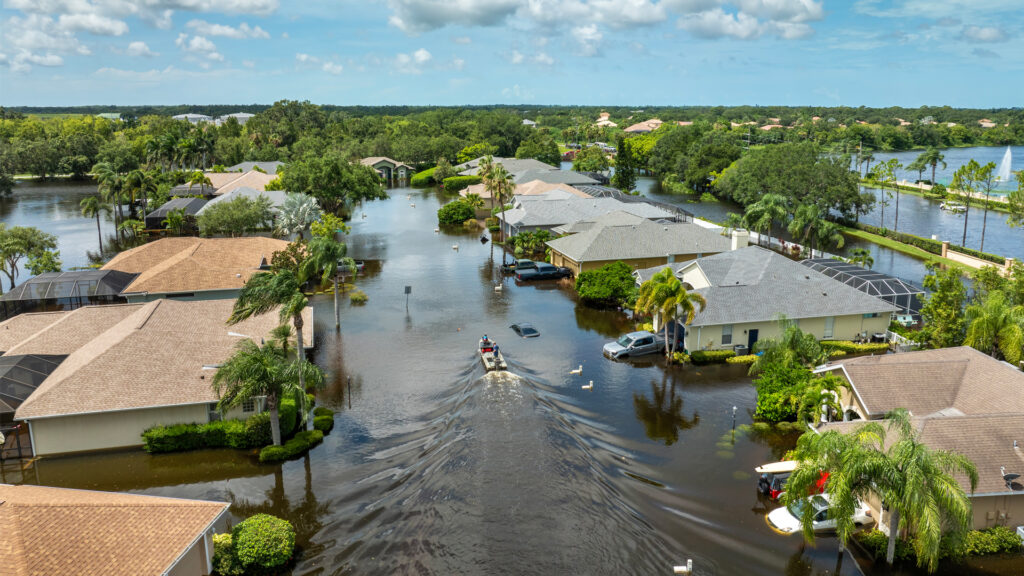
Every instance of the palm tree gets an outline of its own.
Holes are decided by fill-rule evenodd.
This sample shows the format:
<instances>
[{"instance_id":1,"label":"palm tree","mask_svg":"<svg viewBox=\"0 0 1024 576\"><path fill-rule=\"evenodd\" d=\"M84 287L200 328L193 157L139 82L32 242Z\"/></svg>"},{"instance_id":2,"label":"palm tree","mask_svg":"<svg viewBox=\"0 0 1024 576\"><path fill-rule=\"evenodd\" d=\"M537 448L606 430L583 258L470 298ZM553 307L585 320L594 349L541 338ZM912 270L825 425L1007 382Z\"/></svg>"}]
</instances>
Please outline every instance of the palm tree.
<instances>
[{"instance_id":1,"label":"palm tree","mask_svg":"<svg viewBox=\"0 0 1024 576\"><path fill-rule=\"evenodd\" d=\"M836 521L836 531L841 543L845 544L856 529L852 517L859 501L876 494L890 510L887 562L892 563L901 523L912 539L919 565L933 572L937 566L944 527L958 542L971 527L972 509L969 498L953 474L962 474L968 478L972 494L979 480L976 468L968 458L958 453L931 449L924 444L907 411L900 408L888 415L886 427L877 422L867 422L847 435L832 429L823 433L807 432L799 440L793 457L800 463L787 482L784 503L788 505L812 493L822 470L830 472L825 487L831 498L829 515ZM809 541L813 539L812 521L814 508L806 505L801 519L805 538ZM895 439L886 439L887 433L895 433Z\"/></svg>"},{"instance_id":2,"label":"palm tree","mask_svg":"<svg viewBox=\"0 0 1024 576\"><path fill-rule=\"evenodd\" d=\"M962 241L961 246L966 247L966 239L970 204L976 189L978 171L982 168L979 163L972 159L966 164L955 170L951 184L951 188L955 193L964 198L964 224Z\"/></svg>"},{"instance_id":3,"label":"palm tree","mask_svg":"<svg viewBox=\"0 0 1024 576\"><path fill-rule=\"evenodd\" d=\"M493 190L492 195L498 201L501 212L502 229L503 239L506 225L504 205L506 201L511 198L514 192L515 188L514 176L505 169L504 166L499 164L492 169L492 174L490 179L493 185ZM503 264L504 262L504 252L503 254Z\"/></svg>"},{"instance_id":4,"label":"palm tree","mask_svg":"<svg viewBox=\"0 0 1024 576\"><path fill-rule=\"evenodd\" d=\"M137 169L129 173L125 178L125 187L129 190L132 207L134 211L134 204L137 198L141 198L143 206L143 215L148 211L148 197L156 193L158 188L156 180L152 174ZM204 179L209 184L209 178Z\"/></svg>"},{"instance_id":5,"label":"palm tree","mask_svg":"<svg viewBox=\"0 0 1024 576\"><path fill-rule=\"evenodd\" d=\"M96 178L98 183L98 190L103 200L114 207L114 212L115 228L119 230L120 222L123 218L123 214L121 200L121 190L123 186L123 182L121 177L109 162L101 162L94 165L92 171Z\"/></svg>"},{"instance_id":6,"label":"palm tree","mask_svg":"<svg viewBox=\"0 0 1024 576\"><path fill-rule=\"evenodd\" d=\"M870 167L871 163L876 159L873 154L869 149L868 151L859 153L859 163L865 165L865 169L864 178L868 177L870 173Z\"/></svg>"},{"instance_id":7,"label":"palm tree","mask_svg":"<svg viewBox=\"0 0 1024 576\"><path fill-rule=\"evenodd\" d=\"M99 244L99 252L103 253L102 234L100 223L100 217L101 213L110 213L111 209L110 205L102 201L101 197L95 196L89 196L80 201L80 207L82 215L87 218L95 217L96 221Z\"/></svg>"},{"instance_id":8,"label":"palm tree","mask_svg":"<svg viewBox=\"0 0 1024 576\"><path fill-rule=\"evenodd\" d=\"M184 232L185 226L185 218L184 209L177 209L171 210L167 213L167 217L160 223L175 235L180 235Z\"/></svg>"},{"instance_id":9,"label":"palm tree","mask_svg":"<svg viewBox=\"0 0 1024 576\"><path fill-rule=\"evenodd\" d=\"M473 193L467 193L463 201L475 211L484 207L485 203L479 194Z\"/></svg>"},{"instance_id":10,"label":"palm tree","mask_svg":"<svg viewBox=\"0 0 1024 576\"><path fill-rule=\"evenodd\" d=\"M814 249L821 244L839 249L844 245L845 240L838 225L825 219L820 208L813 204L804 204L797 209L793 219L790 223L788 229L793 236L799 238L809 249L813 258Z\"/></svg>"},{"instance_id":11,"label":"palm tree","mask_svg":"<svg viewBox=\"0 0 1024 576\"><path fill-rule=\"evenodd\" d=\"M478 166L478 174L481 178L485 189L490 195L491 205L492 212L495 206L495 202L494 185L492 179L492 174L494 165L492 156L488 155L480 159Z\"/></svg>"},{"instance_id":12,"label":"palm tree","mask_svg":"<svg viewBox=\"0 0 1024 576\"><path fill-rule=\"evenodd\" d=\"M232 325L254 316L265 314L275 309L279 309L279 316L282 323L291 318L296 334L296 356L299 361L304 361L303 329L304 321L302 314L309 302L301 290L302 281L292 270L280 269L272 272L263 272L255 274L247 281L239 293L228 321ZM304 390L305 384L301 370L299 374L300 383Z\"/></svg>"},{"instance_id":13,"label":"palm tree","mask_svg":"<svg viewBox=\"0 0 1024 576\"><path fill-rule=\"evenodd\" d=\"M666 353L666 359L670 361L675 350L675 343L678 338L670 338L668 326L678 318L683 318L685 326L691 324L698 310L703 311L707 303L706 299L700 294L687 291L670 267L666 267L641 285L637 302L637 309L653 315L657 314L660 318L664 325Z\"/></svg>"},{"instance_id":14,"label":"palm tree","mask_svg":"<svg viewBox=\"0 0 1024 576\"><path fill-rule=\"evenodd\" d=\"M908 171L917 172L918 174L917 182L920 183L923 178L923 171L927 168L927 164L922 160L921 155L905 167Z\"/></svg>"},{"instance_id":15,"label":"palm tree","mask_svg":"<svg viewBox=\"0 0 1024 576\"><path fill-rule=\"evenodd\" d=\"M194 186L200 186L200 193L205 193L205 189L208 185L212 190L212 183L209 177L201 171L195 171L189 174L187 181L189 185L188 190L190 195L193 187Z\"/></svg>"},{"instance_id":16,"label":"palm tree","mask_svg":"<svg viewBox=\"0 0 1024 576\"><path fill-rule=\"evenodd\" d=\"M278 215L276 232L285 237L295 234L299 240L303 238L303 233L312 223L317 221L321 218L322 212L315 198L306 194L298 193L288 193Z\"/></svg>"},{"instance_id":17,"label":"palm tree","mask_svg":"<svg viewBox=\"0 0 1024 576\"><path fill-rule=\"evenodd\" d=\"M997 184L999 179L995 174L996 166L996 162L991 162L979 167L976 173L976 178L981 189L985 195L985 200L983 208L983 223L979 251L984 251L984 246L985 234L987 226L987 214L989 207L989 200L991 192Z\"/></svg>"},{"instance_id":18,"label":"palm tree","mask_svg":"<svg viewBox=\"0 0 1024 576\"><path fill-rule=\"evenodd\" d=\"M965 312L965 318L968 326L964 344L997 358L1001 356L1008 362L1015 366L1019 363L1024 355L1024 305L1013 306L1004 293L999 290L992 290L982 302L969 305Z\"/></svg>"},{"instance_id":19,"label":"palm tree","mask_svg":"<svg viewBox=\"0 0 1024 576\"><path fill-rule=\"evenodd\" d=\"M883 187L883 194L886 186L892 187L896 197L896 211L893 230L898 232L898 223L900 192L896 177L896 172L903 166L897 159L893 158L884 163L880 163L876 169L876 177ZM884 205L883 210L882 228L885 228L884 219Z\"/></svg>"},{"instance_id":20,"label":"palm tree","mask_svg":"<svg viewBox=\"0 0 1024 576\"><path fill-rule=\"evenodd\" d=\"M261 346L249 339L239 342L238 348L217 370L212 382L212 387L220 398L218 408L223 410L240 405L247 400L264 397L269 408L272 438L274 445L282 445L278 410L282 399L288 397L294 397L301 408L300 414L306 415L305 400L306 388L304 382L310 382L314 388L322 388L324 379L323 371L308 361L289 362L281 342L273 340Z\"/></svg>"},{"instance_id":21,"label":"palm tree","mask_svg":"<svg viewBox=\"0 0 1024 576\"><path fill-rule=\"evenodd\" d=\"M936 183L936 169L938 164L942 164L943 170L948 166L944 161L944 156L938 148L930 147L917 158L925 165L930 165L932 170L931 179L931 183L934 187Z\"/></svg>"},{"instance_id":22,"label":"palm tree","mask_svg":"<svg viewBox=\"0 0 1024 576\"><path fill-rule=\"evenodd\" d=\"M870 250L865 248L855 248L851 250L851 257L849 261L862 267L868 269L873 268L874 260Z\"/></svg>"},{"instance_id":23,"label":"palm tree","mask_svg":"<svg viewBox=\"0 0 1024 576\"><path fill-rule=\"evenodd\" d=\"M745 218L748 225L756 231L761 232L768 231L769 243L770 248L773 224L778 223L784 223L789 214L788 199L781 194L769 193L763 195L758 201L748 206L745 211Z\"/></svg>"},{"instance_id":24,"label":"palm tree","mask_svg":"<svg viewBox=\"0 0 1024 576\"><path fill-rule=\"evenodd\" d=\"M345 243L337 241L334 237L316 236L308 244L309 257L302 263L303 275L309 277L320 275L323 283L333 280L333 290L336 331L340 331L339 286L341 269L348 270L350 274L355 274L356 267L353 259L346 257L347 247Z\"/></svg>"}]
</instances>

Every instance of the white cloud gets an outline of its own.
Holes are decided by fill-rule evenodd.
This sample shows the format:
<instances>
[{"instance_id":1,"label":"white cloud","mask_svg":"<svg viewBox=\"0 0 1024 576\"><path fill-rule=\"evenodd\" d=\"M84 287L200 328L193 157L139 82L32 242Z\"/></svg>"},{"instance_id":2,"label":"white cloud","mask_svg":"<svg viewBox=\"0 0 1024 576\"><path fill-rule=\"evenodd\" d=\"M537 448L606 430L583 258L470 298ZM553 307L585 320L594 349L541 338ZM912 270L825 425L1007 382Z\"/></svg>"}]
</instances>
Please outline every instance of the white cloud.
<instances>
[{"instance_id":1,"label":"white cloud","mask_svg":"<svg viewBox=\"0 0 1024 576\"><path fill-rule=\"evenodd\" d=\"M452 65L454 69L459 71L463 70L466 61L460 58L456 57L452 60Z\"/></svg>"},{"instance_id":2,"label":"white cloud","mask_svg":"<svg viewBox=\"0 0 1024 576\"><path fill-rule=\"evenodd\" d=\"M248 68L254 68L256 64L255 61L251 60L243 60L242 63L243 67Z\"/></svg>"},{"instance_id":3,"label":"white cloud","mask_svg":"<svg viewBox=\"0 0 1024 576\"><path fill-rule=\"evenodd\" d=\"M513 50L510 56L510 62L513 64L521 64L524 59L524 55L516 50Z\"/></svg>"},{"instance_id":4,"label":"white cloud","mask_svg":"<svg viewBox=\"0 0 1024 576\"><path fill-rule=\"evenodd\" d=\"M152 51L144 41L134 41L130 43L126 52L129 56L142 57L151 57L159 55Z\"/></svg>"},{"instance_id":5,"label":"white cloud","mask_svg":"<svg viewBox=\"0 0 1024 576\"><path fill-rule=\"evenodd\" d=\"M219 61L223 61L224 57L218 52L215 44L208 39L202 36L194 36L190 37L185 33L180 33L175 43L178 47L189 53L196 54L209 60Z\"/></svg>"},{"instance_id":6,"label":"white cloud","mask_svg":"<svg viewBox=\"0 0 1024 576\"><path fill-rule=\"evenodd\" d=\"M598 54L603 35L594 23L589 25L576 27L572 29L572 35L579 44L580 52L583 56L594 56Z\"/></svg>"},{"instance_id":7,"label":"white cloud","mask_svg":"<svg viewBox=\"0 0 1024 576\"><path fill-rule=\"evenodd\" d=\"M703 5L691 4L693 10L680 17L676 25L698 37L711 39L726 37L747 40L767 35L773 35L785 39L798 39L812 35L815 30L807 23L824 19L823 4L812 0L734 0L734 4L739 8L736 12L727 12L721 7L699 10Z\"/></svg>"},{"instance_id":8,"label":"white cloud","mask_svg":"<svg viewBox=\"0 0 1024 576\"><path fill-rule=\"evenodd\" d=\"M960 38L968 42L981 43L990 43L1001 42L1007 40L1007 35L1001 28L994 27L967 26L963 30Z\"/></svg>"},{"instance_id":9,"label":"white cloud","mask_svg":"<svg viewBox=\"0 0 1024 576\"><path fill-rule=\"evenodd\" d=\"M290 37L288 33L289 32L284 32L281 34L281 38L284 39L289 39Z\"/></svg>"},{"instance_id":10,"label":"white cloud","mask_svg":"<svg viewBox=\"0 0 1024 576\"><path fill-rule=\"evenodd\" d=\"M534 62L540 64L549 66L554 64L555 62L554 58L550 56L545 52L541 52L534 56Z\"/></svg>"},{"instance_id":11,"label":"white cloud","mask_svg":"<svg viewBox=\"0 0 1024 576\"><path fill-rule=\"evenodd\" d=\"M519 8L524 0L388 0L393 13L388 22L406 33L414 34L440 28L449 25L476 26L491 26L499 24Z\"/></svg>"},{"instance_id":12,"label":"white cloud","mask_svg":"<svg viewBox=\"0 0 1024 576\"><path fill-rule=\"evenodd\" d=\"M423 48L422 48L413 53L413 59L415 63L419 64L423 64L431 60L432 56L430 52Z\"/></svg>"},{"instance_id":13,"label":"white cloud","mask_svg":"<svg viewBox=\"0 0 1024 576\"><path fill-rule=\"evenodd\" d=\"M231 26L211 23L203 20L190 20L186 26L193 29L194 33L206 36L216 36L238 39L252 38L267 39L271 36L259 26L251 27L246 23L241 23L237 28Z\"/></svg>"},{"instance_id":14,"label":"white cloud","mask_svg":"<svg viewBox=\"0 0 1024 576\"><path fill-rule=\"evenodd\" d=\"M422 65L426 64L432 59L432 55L425 49L421 48L413 53L412 55L404 53L397 54L394 60L395 69L400 73L409 74L420 74L422 71Z\"/></svg>"},{"instance_id":15,"label":"white cloud","mask_svg":"<svg viewBox=\"0 0 1024 576\"><path fill-rule=\"evenodd\" d=\"M667 16L663 5L654 3L648 0L592 0L589 5L595 19L613 28L621 28L650 25L664 21Z\"/></svg>"},{"instance_id":16,"label":"white cloud","mask_svg":"<svg viewBox=\"0 0 1024 576\"><path fill-rule=\"evenodd\" d=\"M323 71L335 75L342 73L343 67L341 64L330 62L324 62L322 67Z\"/></svg>"},{"instance_id":17,"label":"white cloud","mask_svg":"<svg viewBox=\"0 0 1024 576\"><path fill-rule=\"evenodd\" d=\"M523 101L532 100L534 96L532 92L522 88L517 83L510 88L506 88L502 90L502 95L508 98L513 98L517 101Z\"/></svg>"},{"instance_id":18,"label":"white cloud","mask_svg":"<svg viewBox=\"0 0 1024 576\"><path fill-rule=\"evenodd\" d=\"M463 36L461 37L455 37L451 40L457 44L467 45L472 42L471 38L467 36Z\"/></svg>"},{"instance_id":19,"label":"white cloud","mask_svg":"<svg viewBox=\"0 0 1024 576\"><path fill-rule=\"evenodd\" d=\"M731 14L725 13L720 7L713 10L697 13L689 17L680 19L679 26L698 37L707 38L716 38L727 36L742 39L755 38L761 34L760 25L757 19L744 13Z\"/></svg>"},{"instance_id":20,"label":"white cloud","mask_svg":"<svg viewBox=\"0 0 1024 576\"><path fill-rule=\"evenodd\" d=\"M732 0L737 5L740 11L754 17L777 22L802 23L800 22L821 21L824 17L824 11L822 2L816 2L812 0Z\"/></svg>"},{"instance_id":21,"label":"white cloud","mask_svg":"<svg viewBox=\"0 0 1024 576\"><path fill-rule=\"evenodd\" d=\"M96 14L61 14L59 18L59 26L64 29L70 31L84 31L95 35L118 36L125 34L129 31L128 25L123 21Z\"/></svg>"},{"instance_id":22,"label":"white cloud","mask_svg":"<svg viewBox=\"0 0 1024 576\"><path fill-rule=\"evenodd\" d=\"M1021 9L1020 0L987 0L983 3L976 0L897 0L887 3L883 6L881 0L858 0L853 6L855 11L861 13L877 17L885 17L905 19L921 18L942 19L951 17L958 18L968 14L1000 14L1004 13L1019 14Z\"/></svg>"},{"instance_id":23,"label":"white cloud","mask_svg":"<svg viewBox=\"0 0 1024 576\"><path fill-rule=\"evenodd\" d=\"M296 61L303 63L317 63L320 61L317 57L304 53L296 53Z\"/></svg>"}]
</instances>

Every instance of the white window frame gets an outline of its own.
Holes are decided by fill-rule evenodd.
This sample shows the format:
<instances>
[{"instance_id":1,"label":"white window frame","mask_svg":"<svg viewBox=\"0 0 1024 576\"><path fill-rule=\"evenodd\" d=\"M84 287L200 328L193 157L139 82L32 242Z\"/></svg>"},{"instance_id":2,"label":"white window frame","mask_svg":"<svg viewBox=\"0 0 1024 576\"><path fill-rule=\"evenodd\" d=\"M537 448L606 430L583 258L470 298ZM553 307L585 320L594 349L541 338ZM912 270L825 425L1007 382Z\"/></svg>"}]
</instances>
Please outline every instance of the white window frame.
<instances>
[{"instance_id":1,"label":"white window frame","mask_svg":"<svg viewBox=\"0 0 1024 576\"><path fill-rule=\"evenodd\" d=\"M734 328L733 325L723 325L722 328L721 344L724 346L728 345L732 345Z\"/></svg>"},{"instance_id":2,"label":"white window frame","mask_svg":"<svg viewBox=\"0 0 1024 576\"><path fill-rule=\"evenodd\" d=\"M835 316L830 316L824 318L824 328L823 339L832 339L834 336L834 332Z\"/></svg>"},{"instance_id":3,"label":"white window frame","mask_svg":"<svg viewBox=\"0 0 1024 576\"><path fill-rule=\"evenodd\" d=\"M257 410L257 402L258 402L256 398L250 398L242 401L242 412L247 414L251 413L255 413Z\"/></svg>"}]
</instances>

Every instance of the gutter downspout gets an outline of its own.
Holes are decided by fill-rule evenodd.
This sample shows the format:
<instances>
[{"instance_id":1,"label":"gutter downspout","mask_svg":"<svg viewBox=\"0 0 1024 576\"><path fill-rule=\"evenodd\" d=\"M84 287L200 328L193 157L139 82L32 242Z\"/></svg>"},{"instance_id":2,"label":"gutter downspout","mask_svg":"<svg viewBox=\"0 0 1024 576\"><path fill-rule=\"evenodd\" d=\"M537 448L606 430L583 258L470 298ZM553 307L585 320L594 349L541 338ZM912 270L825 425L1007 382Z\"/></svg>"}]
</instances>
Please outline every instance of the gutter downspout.
<instances>
[{"instance_id":1,"label":"gutter downspout","mask_svg":"<svg viewBox=\"0 0 1024 576\"><path fill-rule=\"evenodd\" d=\"M33 457L37 457L36 450L36 443L34 438L34 434L31 422L30 420L25 420L28 427L30 438L31 448Z\"/></svg>"}]
</instances>

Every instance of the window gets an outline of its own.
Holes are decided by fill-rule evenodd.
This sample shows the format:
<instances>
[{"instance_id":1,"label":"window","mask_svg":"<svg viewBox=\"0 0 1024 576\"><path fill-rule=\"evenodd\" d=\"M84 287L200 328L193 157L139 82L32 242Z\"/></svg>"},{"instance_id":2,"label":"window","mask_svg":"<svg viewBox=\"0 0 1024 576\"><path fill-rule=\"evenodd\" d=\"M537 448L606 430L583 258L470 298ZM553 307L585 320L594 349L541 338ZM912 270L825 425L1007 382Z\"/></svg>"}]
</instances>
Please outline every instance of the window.
<instances>
[{"instance_id":1,"label":"window","mask_svg":"<svg viewBox=\"0 0 1024 576\"><path fill-rule=\"evenodd\" d=\"M732 345L732 339L733 325L723 325L722 332L721 345Z\"/></svg>"},{"instance_id":2,"label":"window","mask_svg":"<svg viewBox=\"0 0 1024 576\"><path fill-rule=\"evenodd\" d=\"M208 420L211 422L218 421L222 419L221 414L218 408L218 403L208 403Z\"/></svg>"},{"instance_id":3,"label":"window","mask_svg":"<svg viewBox=\"0 0 1024 576\"><path fill-rule=\"evenodd\" d=\"M867 314L863 314L863 318L873 318L878 317L878 313L865 313Z\"/></svg>"},{"instance_id":4,"label":"window","mask_svg":"<svg viewBox=\"0 0 1024 576\"><path fill-rule=\"evenodd\" d=\"M823 337L826 339L830 339L833 338L834 329L834 325L835 317L826 317Z\"/></svg>"},{"instance_id":5,"label":"window","mask_svg":"<svg viewBox=\"0 0 1024 576\"><path fill-rule=\"evenodd\" d=\"M242 405L242 409L244 413L250 413L255 412L256 408L256 403L254 398L250 398L243 401Z\"/></svg>"}]
</instances>

